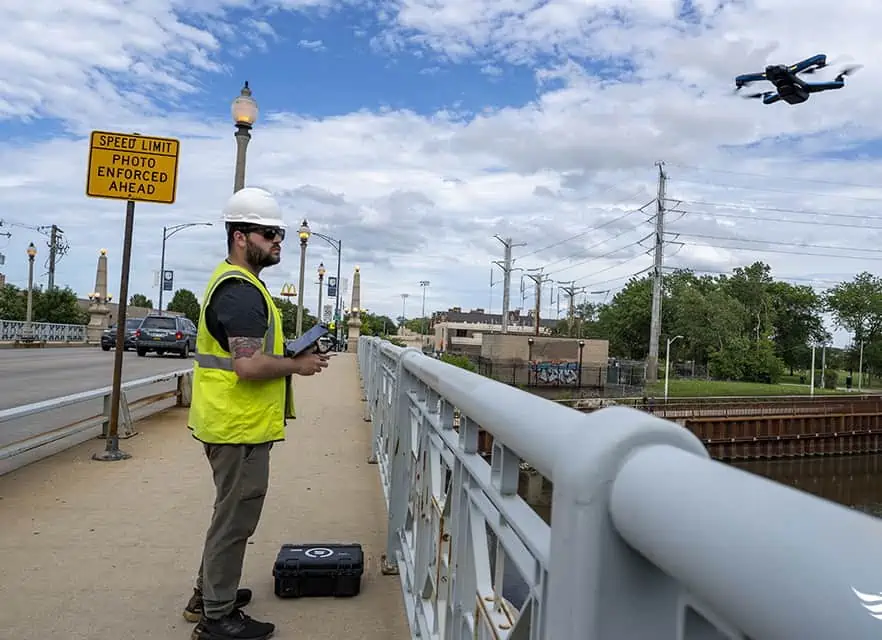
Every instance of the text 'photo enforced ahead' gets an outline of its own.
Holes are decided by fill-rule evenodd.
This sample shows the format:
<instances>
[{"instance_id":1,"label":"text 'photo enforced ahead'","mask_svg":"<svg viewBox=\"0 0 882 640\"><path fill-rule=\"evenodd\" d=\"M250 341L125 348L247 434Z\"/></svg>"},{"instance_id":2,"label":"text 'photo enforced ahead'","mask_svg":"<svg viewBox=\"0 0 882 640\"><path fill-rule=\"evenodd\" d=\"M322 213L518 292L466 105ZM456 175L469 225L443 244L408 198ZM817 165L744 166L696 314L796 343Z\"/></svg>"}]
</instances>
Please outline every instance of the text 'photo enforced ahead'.
<instances>
[{"instance_id":1,"label":"text 'photo enforced ahead'","mask_svg":"<svg viewBox=\"0 0 882 640\"><path fill-rule=\"evenodd\" d=\"M175 203L177 182L179 150L180 145L177 139L97 131L93 131L90 140L86 195L93 197L170 204Z\"/></svg>"}]
</instances>

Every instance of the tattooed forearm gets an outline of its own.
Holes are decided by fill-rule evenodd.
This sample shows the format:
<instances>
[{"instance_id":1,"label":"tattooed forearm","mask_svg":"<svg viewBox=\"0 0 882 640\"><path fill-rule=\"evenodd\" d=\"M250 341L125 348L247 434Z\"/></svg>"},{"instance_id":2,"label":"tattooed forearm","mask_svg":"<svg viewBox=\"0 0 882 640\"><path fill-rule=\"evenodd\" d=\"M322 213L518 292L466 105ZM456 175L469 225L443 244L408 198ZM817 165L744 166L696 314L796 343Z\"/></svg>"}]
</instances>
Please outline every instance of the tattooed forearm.
<instances>
[{"instance_id":1,"label":"tattooed forearm","mask_svg":"<svg viewBox=\"0 0 882 640\"><path fill-rule=\"evenodd\" d=\"M249 337L231 337L229 340L230 351L234 359L250 358L260 351L262 346L262 339Z\"/></svg>"}]
</instances>

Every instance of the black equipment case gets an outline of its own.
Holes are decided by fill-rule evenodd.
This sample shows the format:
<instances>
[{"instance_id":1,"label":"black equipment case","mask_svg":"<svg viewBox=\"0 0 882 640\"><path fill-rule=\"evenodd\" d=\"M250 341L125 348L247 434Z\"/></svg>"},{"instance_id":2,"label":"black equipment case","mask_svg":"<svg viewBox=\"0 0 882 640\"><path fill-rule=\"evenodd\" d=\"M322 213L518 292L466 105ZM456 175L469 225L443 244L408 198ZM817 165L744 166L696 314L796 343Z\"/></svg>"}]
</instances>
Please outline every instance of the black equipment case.
<instances>
[{"instance_id":1,"label":"black equipment case","mask_svg":"<svg viewBox=\"0 0 882 640\"><path fill-rule=\"evenodd\" d=\"M360 544L355 543L341 544L318 543L314 544L283 544L274 565L273 574L275 581L275 595L284 598L313 597L351 597L359 594L364 566L363 550Z\"/></svg>"}]
</instances>

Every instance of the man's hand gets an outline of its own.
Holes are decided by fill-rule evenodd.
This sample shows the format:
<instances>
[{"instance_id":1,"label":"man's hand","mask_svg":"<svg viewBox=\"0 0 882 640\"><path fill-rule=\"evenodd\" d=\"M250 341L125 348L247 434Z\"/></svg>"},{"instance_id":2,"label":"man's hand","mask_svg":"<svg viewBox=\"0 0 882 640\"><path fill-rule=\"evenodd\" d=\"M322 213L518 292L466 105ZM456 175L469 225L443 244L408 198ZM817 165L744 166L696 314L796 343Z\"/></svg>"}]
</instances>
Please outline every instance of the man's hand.
<instances>
[{"instance_id":1,"label":"man's hand","mask_svg":"<svg viewBox=\"0 0 882 640\"><path fill-rule=\"evenodd\" d=\"M323 369L328 367L328 362L330 355L311 352L305 352L292 359L296 367L294 373L303 376L310 376L320 372Z\"/></svg>"}]
</instances>

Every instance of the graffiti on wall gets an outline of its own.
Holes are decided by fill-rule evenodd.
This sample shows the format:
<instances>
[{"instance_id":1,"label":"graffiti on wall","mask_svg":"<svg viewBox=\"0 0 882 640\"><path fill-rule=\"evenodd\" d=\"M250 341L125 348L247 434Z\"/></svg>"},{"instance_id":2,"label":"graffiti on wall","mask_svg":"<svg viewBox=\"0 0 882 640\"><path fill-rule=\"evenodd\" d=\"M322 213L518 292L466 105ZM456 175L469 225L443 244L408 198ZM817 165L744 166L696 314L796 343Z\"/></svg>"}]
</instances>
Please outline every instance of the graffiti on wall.
<instances>
[{"instance_id":1,"label":"graffiti on wall","mask_svg":"<svg viewBox=\"0 0 882 640\"><path fill-rule=\"evenodd\" d=\"M533 384L571 385L577 385L579 380L579 368L578 363L567 361L550 361L540 362L534 361L530 363L530 370Z\"/></svg>"}]
</instances>

